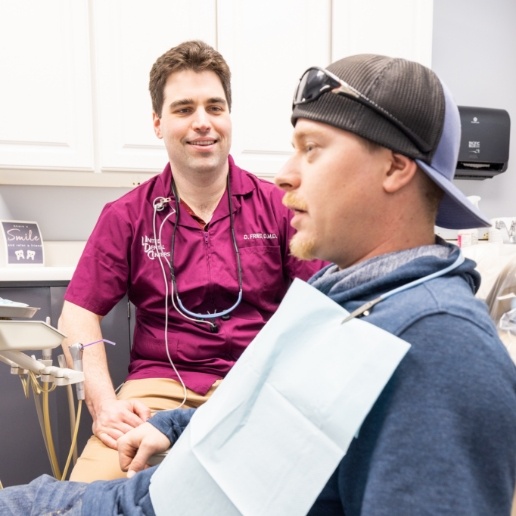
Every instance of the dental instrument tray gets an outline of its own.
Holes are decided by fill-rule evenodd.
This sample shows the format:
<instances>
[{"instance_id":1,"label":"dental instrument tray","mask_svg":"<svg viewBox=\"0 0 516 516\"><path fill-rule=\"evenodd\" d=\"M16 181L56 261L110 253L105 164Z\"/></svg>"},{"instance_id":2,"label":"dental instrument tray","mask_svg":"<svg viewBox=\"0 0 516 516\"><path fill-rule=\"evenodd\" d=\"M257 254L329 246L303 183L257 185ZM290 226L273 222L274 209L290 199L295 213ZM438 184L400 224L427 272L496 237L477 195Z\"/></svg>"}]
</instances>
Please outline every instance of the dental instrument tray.
<instances>
[{"instance_id":1,"label":"dental instrument tray","mask_svg":"<svg viewBox=\"0 0 516 516\"><path fill-rule=\"evenodd\" d=\"M43 321L28 321L6 320L0 320L0 351L31 351L55 348L60 345L65 335Z\"/></svg>"},{"instance_id":2,"label":"dental instrument tray","mask_svg":"<svg viewBox=\"0 0 516 516\"><path fill-rule=\"evenodd\" d=\"M0 320L5 319L18 318L22 318L27 319L32 318L35 313L39 310L39 308L31 307L24 303L14 301L0 297Z\"/></svg>"},{"instance_id":3,"label":"dental instrument tray","mask_svg":"<svg viewBox=\"0 0 516 516\"><path fill-rule=\"evenodd\" d=\"M32 318L35 313L39 310L39 308L27 306L3 305L0 304L0 320L2 319L21 318L28 319Z\"/></svg>"}]
</instances>

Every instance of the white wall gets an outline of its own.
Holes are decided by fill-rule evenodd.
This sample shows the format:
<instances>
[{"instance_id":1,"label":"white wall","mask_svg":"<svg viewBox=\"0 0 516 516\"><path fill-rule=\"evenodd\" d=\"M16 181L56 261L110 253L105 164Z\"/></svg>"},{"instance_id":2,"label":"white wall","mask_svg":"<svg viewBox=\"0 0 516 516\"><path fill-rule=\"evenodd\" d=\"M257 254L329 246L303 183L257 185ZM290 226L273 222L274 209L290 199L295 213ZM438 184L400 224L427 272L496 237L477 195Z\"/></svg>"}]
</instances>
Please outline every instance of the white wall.
<instances>
[{"instance_id":1,"label":"white wall","mask_svg":"<svg viewBox=\"0 0 516 516\"><path fill-rule=\"evenodd\" d=\"M458 104L507 109L513 122L513 133L511 137L511 157L508 170L497 177L483 181L460 180L455 183L468 195L481 195L480 207L488 217L503 216L516 216L516 97L514 86L516 82L516 60L513 53L516 48L516 32L513 25L516 20L516 1L508 0L434 0L434 25L432 67L449 86ZM0 217L24 220L37 220L45 240L85 240L91 231L99 213L105 203L118 197L127 190L119 188L93 188L0 186ZM391 30L403 30L402 26Z\"/></svg>"},{"instance_id":2,"label":"white wall","mask_svg":"<svg viewBox=\"0 0 516 516\"><path fill-rule=\"evenodd\" d=\"M37 221L44 240L49 241L85 241L91 232L104 205L108 202L116 199L128 191L128 189L103 187L99 188L83 187L79 188L51 186L23 186L1 185L0 190L0 218L18 220Z\"/></svg>"},{"instance_id":3,"label":"white wall","mask_svg":"<svg viewBox=\"0 0 516 516\"><path fill-rule=\"evenodd\" d=\"M509 165L508 170L496 177L482 181L470 180L456 180L456 184L466 195L477 195L481 197L480 208L489 218L516 216L516 54L516 2L512 0L434 0L434 23L432 67L451 90L458 105L503 109L507 110L511 118L512 126Z\"/></svg>"}]
</instances>

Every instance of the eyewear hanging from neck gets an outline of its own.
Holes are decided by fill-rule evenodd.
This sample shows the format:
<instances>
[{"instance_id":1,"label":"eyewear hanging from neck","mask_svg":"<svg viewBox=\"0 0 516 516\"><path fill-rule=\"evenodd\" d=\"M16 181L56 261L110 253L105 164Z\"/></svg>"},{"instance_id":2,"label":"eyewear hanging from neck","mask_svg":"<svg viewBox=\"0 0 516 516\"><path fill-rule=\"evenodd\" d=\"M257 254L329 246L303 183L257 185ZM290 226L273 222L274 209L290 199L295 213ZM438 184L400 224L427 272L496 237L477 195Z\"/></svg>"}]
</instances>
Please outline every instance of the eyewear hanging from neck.
<instances>
[{"instance_id":1,"label":"eyewear hanging from neck","mask_svg":"<svg viewBox=\"0 0 516 516\"><path fill-rule=\"evenodd\" d=\"M174 265L175 238L179 221L179 205L180 199L174 183L172 183L172 190L174 195L176 207L176 218L173 231L171 243L171 248L170 271L173 288L172 294L175 298L180 309L184 314L197 319L213 319L226 316L236 309L242 300L243 290L242 273L240 255L235 236L233 209L231 191L230 187L229 174L227 180L227 189L230 224L230 231L235 253L239 292L235 303L227 309L220 311L216 311L213 313L199 313L188 310L184 305L180 298L179 292L177 288Z\"/></svg>"},{"instance_id":2,"label":"eyewear hanging from neck","mask_svg":"<svg viewBox=\"0 0 516 516\"><path fill-rule=\"evenodd\" d=\"M310 103L316 100L326 93L334 93L351 99L358 102L374 111L388 121L404 134L421 152L428 152L430 149L429 145L425 142L415 133L388 111L347 83L329 71L325 69L317 67L311 67L305 71L300 80L293 99L293 108L298 105Z\"/></svg>"}]
</instances>

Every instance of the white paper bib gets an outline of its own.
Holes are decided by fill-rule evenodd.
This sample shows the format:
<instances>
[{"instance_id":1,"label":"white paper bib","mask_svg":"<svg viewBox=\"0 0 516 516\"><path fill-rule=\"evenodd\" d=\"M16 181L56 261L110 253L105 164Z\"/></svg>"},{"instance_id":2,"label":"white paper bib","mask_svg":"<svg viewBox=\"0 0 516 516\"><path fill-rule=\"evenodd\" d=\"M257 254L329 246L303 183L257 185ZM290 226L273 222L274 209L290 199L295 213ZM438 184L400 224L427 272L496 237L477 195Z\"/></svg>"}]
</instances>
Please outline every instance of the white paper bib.
<instances>
[{"instance_id":1,"label":"white paper bib","mask_svg":"<svg viewBox=\"0 0 516 516\"><path fill-rule=\"evenodd\" d=\"M157 515L240 515L302 515L306 514L343 457L366 416L401 360L410 347L408 343L365 321L354 319L342 324L348 312L317 290L301 280L295 280L276 313L255 338L208 402L198 409L186 429L152 477L150 489L151 500Z\"/></svg>"}]
</instances>

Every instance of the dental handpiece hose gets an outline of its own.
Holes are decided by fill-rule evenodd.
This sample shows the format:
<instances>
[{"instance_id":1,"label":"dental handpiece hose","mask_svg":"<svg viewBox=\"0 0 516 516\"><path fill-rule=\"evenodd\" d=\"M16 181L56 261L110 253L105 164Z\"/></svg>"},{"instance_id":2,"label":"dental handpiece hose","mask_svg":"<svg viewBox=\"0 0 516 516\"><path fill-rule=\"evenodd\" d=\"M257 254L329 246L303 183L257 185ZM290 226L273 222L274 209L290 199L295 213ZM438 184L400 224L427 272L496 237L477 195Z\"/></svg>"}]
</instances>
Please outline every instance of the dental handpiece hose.
<instances>
[{"instance_id":1,"label":"dental handpiece hose","mask_svg":"<svg viewBox=\"0 0 516 516\"><path fill-rule=\"evenodd\" d=\"M73 369L77 371L83 371L83 363L82 361L83 345L77 342L68 347L72 358L73 364ZM84 382L80 382L76 384L76 392L78 400L85 400Z\"/></svg>"}]
</instances>

